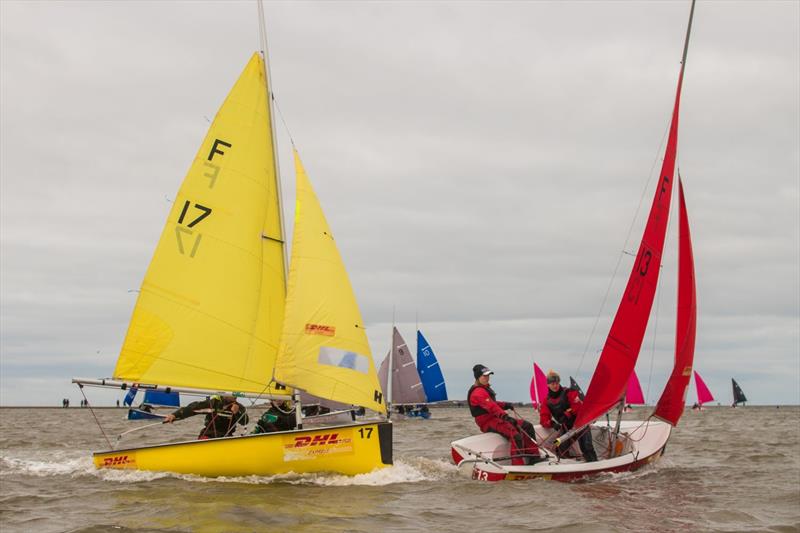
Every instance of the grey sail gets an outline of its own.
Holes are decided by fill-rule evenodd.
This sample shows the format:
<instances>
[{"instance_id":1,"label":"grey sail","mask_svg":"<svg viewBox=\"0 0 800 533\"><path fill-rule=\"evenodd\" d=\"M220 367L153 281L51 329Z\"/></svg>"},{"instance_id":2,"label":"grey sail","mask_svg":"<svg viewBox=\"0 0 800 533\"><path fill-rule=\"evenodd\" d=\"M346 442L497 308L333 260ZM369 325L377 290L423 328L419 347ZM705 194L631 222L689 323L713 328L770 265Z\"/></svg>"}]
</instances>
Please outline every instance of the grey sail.
<instances>
[{"instance_id":1,"label":"grey sail","mask_svg":"<svg viewBox=\"0 0 800 533\"><path fill-rule=\"evenodd\" d=\"M411 352L396 327L393 330L393 340L391 350L381 364L378 374L382 389L392 404L414 404L426 402L425 392L415 365ZM391 390L388 386L388 374L390 359L392 367L392 374Z\"/></svg>"}]
</instances>

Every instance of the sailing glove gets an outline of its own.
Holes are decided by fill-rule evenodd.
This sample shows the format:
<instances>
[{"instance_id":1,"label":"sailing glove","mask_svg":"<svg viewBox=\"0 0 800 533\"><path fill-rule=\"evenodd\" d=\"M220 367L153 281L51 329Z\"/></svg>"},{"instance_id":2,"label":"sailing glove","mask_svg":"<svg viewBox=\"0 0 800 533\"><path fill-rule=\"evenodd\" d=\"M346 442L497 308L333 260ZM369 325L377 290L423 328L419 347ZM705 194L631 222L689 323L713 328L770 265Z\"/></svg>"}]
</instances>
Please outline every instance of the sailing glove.
<instances>
[{"instance_id":1,"label":"sailing glove","mask_svg":"<svg viewBox=\"0 0 800 533\"><path fill-rule=\"evenodd\" d=\"M560 431L562 428L562 424L559 422L555 420L552 420L551 423L554 430Z\"/></svg>"}]
</instances>

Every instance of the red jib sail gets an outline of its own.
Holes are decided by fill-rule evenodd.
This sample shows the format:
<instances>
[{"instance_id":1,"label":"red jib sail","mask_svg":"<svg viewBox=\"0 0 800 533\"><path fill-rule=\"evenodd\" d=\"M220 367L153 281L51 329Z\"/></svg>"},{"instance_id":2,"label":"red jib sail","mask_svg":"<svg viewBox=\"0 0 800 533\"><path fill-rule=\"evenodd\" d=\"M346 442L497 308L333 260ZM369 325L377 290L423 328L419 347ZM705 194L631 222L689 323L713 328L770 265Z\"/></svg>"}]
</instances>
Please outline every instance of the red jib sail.
<instances>
[{"instance_id":1,"label":"red jib sail","mask_svg":"<svg viewBox=\"0 0 800 533\"><path fill-rule=\"evenodd\" d=\"M686 395L692 371L696 332L696 298L694 264L690 232L682 184L679 179L679 257L675 363L671 376L658 402L654 415L676 426L683 413Z\"/></svg>"},{"instance_id":2,"label":"red jib sail","mask_svg":"<svg viewBox=\"0 0 800 533\"><path fill-rule=\"evenodd\" d=\"M657 285L669 214L676 156L680 97L686 55L684 50L684 59L679 77L675 101L664 159L653 201L639 249L624 293L590 384L582 407L575 422L576 429L590 423L610 410L622 398L629 377L635 366L647 325Z\"/></svg>"},{"instance_id":3,"label":"red jib sail","mask_svg":"<svg viewBox=\"0 0 800 533\"><path fill-rule=\"evenodd\" d=\"M530 396L533 403L533 408L538 409L540 404L547 402L547 392L546 377L538 365L534 362L534 373L530 385Z\"/></svg>"}]
</instances>

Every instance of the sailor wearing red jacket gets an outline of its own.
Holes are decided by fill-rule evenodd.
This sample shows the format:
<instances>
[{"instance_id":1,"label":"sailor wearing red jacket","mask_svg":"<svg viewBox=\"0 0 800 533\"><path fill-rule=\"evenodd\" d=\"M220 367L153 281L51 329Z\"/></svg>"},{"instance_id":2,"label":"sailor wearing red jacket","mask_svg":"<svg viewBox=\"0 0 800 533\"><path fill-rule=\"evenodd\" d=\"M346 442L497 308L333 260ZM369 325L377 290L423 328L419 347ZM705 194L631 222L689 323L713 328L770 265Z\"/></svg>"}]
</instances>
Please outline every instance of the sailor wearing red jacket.
<instances>
[{"instance_id":1,"label":"sailor wearing red jacket","mask_svg":"<svg viewBox=\"0 0 800 533\"><path fill-rule=\"evenodd\" d=\"M539 456L539 448L531 437L535 435L534 427L530 422L514 418L505 413L505 410L513 409L513 404L506 402L497 402L495 393L489 385L490 376L494 373L484 366L479 364L472 367L476 383L469 389L468 396L469 409L471 413L482 432L493 432L504 436L509 439L513 465L535 464L546 459Z\"/></svg>"},{"instance_id":2,"label":"sailor wearing red jacket","mask_svg":"<svg viewBox=\"0 0 800 533\"><path fill-rule=\"evenodd\" d=\"M558 431L572 429L578 412L582 404L579 390L561 387L559 374L551 370L547 375L548 395L546 401L540 405L540 424L546 428L552 428ZM598 461L592 442L591 433L588 429L577 438L582 454L587 462ZM559 446L558 451L562 454L568 450L574 439L572 438Z\"/></svg>"}]
</instances>

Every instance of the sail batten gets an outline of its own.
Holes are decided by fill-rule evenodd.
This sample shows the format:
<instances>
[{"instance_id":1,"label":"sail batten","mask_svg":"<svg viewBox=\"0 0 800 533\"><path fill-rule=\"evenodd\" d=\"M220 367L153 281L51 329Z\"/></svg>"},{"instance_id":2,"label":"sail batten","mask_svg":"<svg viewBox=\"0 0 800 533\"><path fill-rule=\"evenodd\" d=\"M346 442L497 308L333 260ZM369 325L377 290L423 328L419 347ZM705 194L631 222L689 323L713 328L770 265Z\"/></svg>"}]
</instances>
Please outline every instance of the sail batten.
<instances>
[{"instance_id":1,"label":"sail batten","mask_svg":"<svg viewBox=\"0 0 800 533\"><path fill-rule=\"evenodd\" d=\"M206 389L261 393L275 392L269 386L281 331L285 296L284 251L282 242L261 238L281 234L279 205L269 108L264 89L266 82L263 64L259 55L254 53L216 116L180 188L141 287L129 328L113 375L116 379Z\"/></svg>"}]
</instances>

